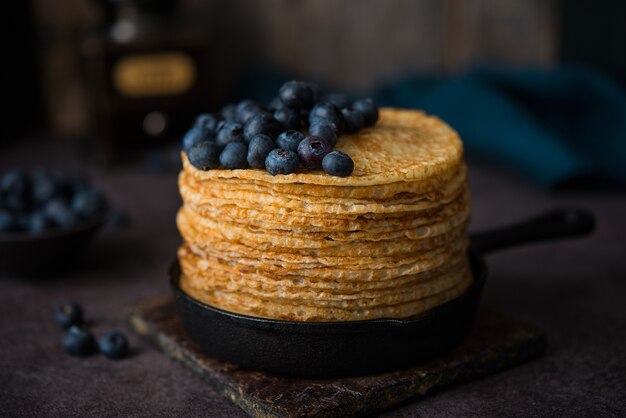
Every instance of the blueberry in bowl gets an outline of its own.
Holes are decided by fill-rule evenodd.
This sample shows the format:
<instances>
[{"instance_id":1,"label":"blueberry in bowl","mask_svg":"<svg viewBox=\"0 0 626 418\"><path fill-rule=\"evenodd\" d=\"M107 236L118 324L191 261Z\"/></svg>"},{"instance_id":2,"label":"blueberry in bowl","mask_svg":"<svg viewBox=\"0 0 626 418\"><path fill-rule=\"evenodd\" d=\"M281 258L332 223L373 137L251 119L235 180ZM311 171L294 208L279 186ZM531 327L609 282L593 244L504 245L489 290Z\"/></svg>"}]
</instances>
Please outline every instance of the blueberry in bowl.
<instances>
[{"instance_id":1,"label":"blueberry in bowl","mask_svg":"<svg viewBox=\"0 0 626 418\"><path fill-rule=\"evenodd\" d=\"M73 265L108 218L108 206L104 196L83 178L73 178L60 173L40 170L30 173L19 170L13 170L0 174L0 273L31 276L47 276Z\"/></svg>"}]
</instances>

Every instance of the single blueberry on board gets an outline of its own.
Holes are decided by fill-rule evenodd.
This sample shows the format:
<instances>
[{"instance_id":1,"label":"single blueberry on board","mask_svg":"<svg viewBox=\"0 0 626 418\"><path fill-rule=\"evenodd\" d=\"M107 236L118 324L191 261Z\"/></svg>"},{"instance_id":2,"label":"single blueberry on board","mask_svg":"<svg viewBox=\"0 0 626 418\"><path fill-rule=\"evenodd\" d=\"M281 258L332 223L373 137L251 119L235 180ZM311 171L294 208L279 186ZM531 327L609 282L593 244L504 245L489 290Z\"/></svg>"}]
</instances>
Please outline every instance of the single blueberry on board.
<instances>
[{"instance_id":1,"label":"single blueberry on board","mask_svg":"<svg viewBox=\"0 0 626 418\"><path fill-rule=\"evenodd\" d=\"M116 360L121 359L127 356L129 351L129 345L127 337L121 331L110 331L100 337L98 344L100 352L110 359Z\"/></svg>"},{"instance_id":2,"label":"single blueberry on board","mask_svg":"<svg viewBox=\"0 0 626 418\"><path fill-rule=\"evenodd\" d=\"M74 325L73 324L63 336L62 340L62 344L65 350L72 356L86 356L95 352L97 347L96 341L92 333L87 329Z\"/></svg>"},{"instance_id":3,"label":"single blueberry on board","mask_svg":"<svg viewBox=\"0 0 626 418\"><path fill-rule=\"evenodd\" d=\"M57 325L63 329L67 329L72 326L75 325L79 326L83 324L84 316L84 311L82 307L77 303L73 302L65 302L56 308L54 312L54 319Z\"/></svg>"}]
</instances>

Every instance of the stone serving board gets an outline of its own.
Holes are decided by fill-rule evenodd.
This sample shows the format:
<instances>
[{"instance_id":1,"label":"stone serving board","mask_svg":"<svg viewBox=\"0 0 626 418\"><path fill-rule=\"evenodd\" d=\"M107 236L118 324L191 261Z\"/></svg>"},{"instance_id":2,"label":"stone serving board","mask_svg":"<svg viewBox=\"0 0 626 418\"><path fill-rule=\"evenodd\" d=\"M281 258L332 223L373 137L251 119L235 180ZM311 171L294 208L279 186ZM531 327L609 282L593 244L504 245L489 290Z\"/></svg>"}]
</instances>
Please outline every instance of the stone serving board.
<instances>
[{"instance_id":1,"label":"stone serving board","mask_svg":"<svg viewBox=\"0 0 626 418\"><path fill-rule=\"evenodd\" d=\"M473 380L500 371L541 356L546 349L546 337L542 332L531 326L491 311L479 311L472 333L459 347L437 359L410 368L377 375L330 379L300 379L241 369L237 366L207 356L187 337L171 296L140 303L133 307L129 316L130 324L135 331L152 342L167 355L183 363L197 373L207 382L250 415L256 417L290 417L309 416L342 417L356 415L370 414L410 400L414 400L436 391Z\"/></svg>"}]
</instances>

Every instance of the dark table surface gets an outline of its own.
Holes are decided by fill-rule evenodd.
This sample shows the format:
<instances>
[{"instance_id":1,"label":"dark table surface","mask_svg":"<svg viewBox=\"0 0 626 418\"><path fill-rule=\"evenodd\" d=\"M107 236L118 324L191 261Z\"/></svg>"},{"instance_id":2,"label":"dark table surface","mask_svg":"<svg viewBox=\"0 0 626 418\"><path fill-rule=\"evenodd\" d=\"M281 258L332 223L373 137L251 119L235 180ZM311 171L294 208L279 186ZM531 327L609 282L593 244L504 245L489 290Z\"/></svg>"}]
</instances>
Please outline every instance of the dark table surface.
<instances>
[{"instance_id":1,"label":"dark table surface","mask_svg":"<svg viewBox=\"0 0 626 418\"><path fill-rule=\"evenodd\" d=\"M180 241L173 218L179 205L175 171L155 172L140 164L109 168L94 166L80 159L66 143L34 141L0 150L0 171L15 166L45 166L88 172L114 204L127 210L132 220L127 228L103 232L75 271L49 281L35 281L0 275L0 416L221 416L244 416L244 413L180 364L174 362L131 333L124 319L128 307L138 300L168 293L167 271ZM576 205L591 209L597 217L597 229L593 237L524 247L489 256L490 276L482 304L544 328L550 344L544 358L499 374L445 391L386 412L383 416L617 416L626 414L626 195L623 188L594 186L555 192L542 191L503 169L479 162L470 162L473 199L472 231L507 224L555 207ZM100 356L76 358L65 355L60 345L60 332L53 323L51 312L56 305L68 299L81 302L96 335L115 328L128 332L133 349L131 358L115 362Z\"/></svg>"}]
</instances>

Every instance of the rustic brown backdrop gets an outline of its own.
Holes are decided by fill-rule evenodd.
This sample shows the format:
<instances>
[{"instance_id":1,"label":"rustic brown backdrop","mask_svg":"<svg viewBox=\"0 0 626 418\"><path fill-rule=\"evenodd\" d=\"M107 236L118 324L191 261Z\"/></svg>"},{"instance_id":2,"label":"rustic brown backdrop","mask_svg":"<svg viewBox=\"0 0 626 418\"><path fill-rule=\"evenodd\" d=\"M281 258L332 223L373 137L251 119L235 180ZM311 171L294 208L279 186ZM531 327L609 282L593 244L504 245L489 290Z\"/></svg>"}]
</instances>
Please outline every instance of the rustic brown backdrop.
<instances>
[{"instance_id":1,"label":"rustic brown backdrop","mask_svg":"<svg viewBox=\"0 0 626 418\"><path fill-rule=\"evenodd\" d=\"M213 78L219 80L213 93L226 101L238 79L249 68L270 68L304 79L314 79L334 88L363 91L400 76L417 72L435 73L459 71L480 63L495 63L509 65L549 66L557 62L559 17L557 0L302 0L185 0L184 6L206 22L214 46L210 52ZM81 81L79 52L84 33L99 20L99 9L89 0L35 0L35 11L42 42L41 57L46 105L53 131L64 134L81 134L88 128L85 115L87 90Z\"/></svg>"}]
</instances>

